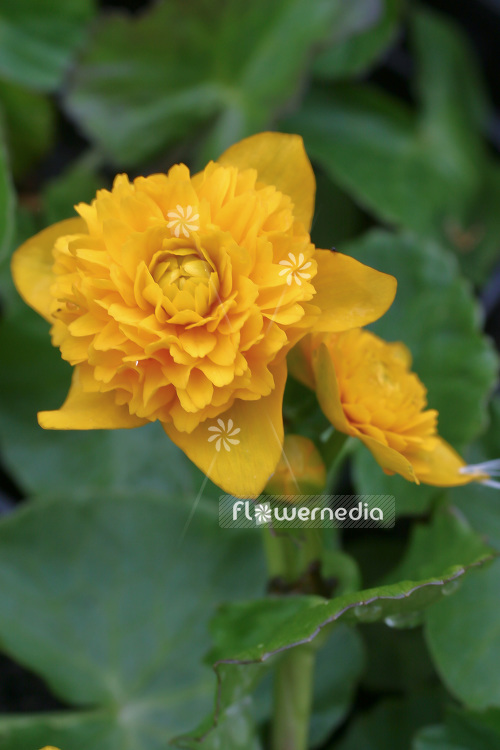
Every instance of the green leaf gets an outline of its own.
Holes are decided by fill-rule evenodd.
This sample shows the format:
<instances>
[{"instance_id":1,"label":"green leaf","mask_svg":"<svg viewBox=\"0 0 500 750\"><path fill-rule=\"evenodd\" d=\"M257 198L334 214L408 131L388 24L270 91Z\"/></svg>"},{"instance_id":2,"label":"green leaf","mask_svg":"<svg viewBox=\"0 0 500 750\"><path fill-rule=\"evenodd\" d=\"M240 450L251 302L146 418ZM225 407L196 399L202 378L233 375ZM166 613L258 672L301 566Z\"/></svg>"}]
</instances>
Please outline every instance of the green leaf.
<instances>
[{"instance_id":1,"label":"green leaf","mask_svg":"<svg viewBox=\"0 0 500 750\"><path fill-rule=\"evenodd\" d=\"M0 75L8 80L39 90L50 91L58 87L67 71L73 57L84 39L87 23L91 18L94 4L92 0L16 0L15 3L3 2L0 11Z\"/></svg>"},{"instance_id":2,"label":"green leaf","mask_svg":"<svg viewBox=\"0 0 500 750\"><path fill-rule=\"evenodd\" d=\"M500 551L500 529L499 498L498 489L484 486L478 483L473 483L453 491L452 498L455 505L464 515L475 529L480 532L487 541ZM500 399L497 395L492 401L490 409L491 422L487 431L472 447L468 455L469 463L473 464L500 458Z\"/></svg>"},{"instance_id":3,"label":"green leaf","mask_svg":"<svg viewBox=\"0 0 500 750\"><path fill-rule=\"evenodd\" d=\"M422 694L415 694L406 698L386 699L377 703L373 709L353 720L344 739L330 747L329 750L372 750L408 750L413 734L419 727L428 722L439 719L439 703L435 692L429 692Z\"/></svg>"},{"instance_id":4,"label":"green leaf","mask_svg":"<svg viewBox=\"0 0 500 750\"><path fill-rule=\"evenodd\" d=\"M40 94L31 92L23 87L0 80L0 101L3 109L6 132L6 139L9 145L13 172L15 177L20 177L44 155L50 147L53 141L55 121L55 114L53 106L47 97Z\"/></svg>"},{"instance_id":5,"label":"green leaf","mask_svg":"<svg viewBox=\"0 0 500 750\"><path fill-rule=\"evenodd\" d=\"M470 566L454 565L437 577L424 580L413 580L348 594L329 600L311 596L281 597L224 605L213 624L216 646L209 656L218 675L218 691L215 714L207 719L195 733L184 739L182 747L196 747L200 739L206 737L217 723L219 715L228 711L233 703L238 703L247 692L251 691L262 674L262 664L275 661L287 649L310 643L325 629L331 627L333 623L349 623L372 622L395 618L412 618L424 608L439 600L449 587L469 570ZM488 558L484 557L473 565L479 565Z\"/></svg>"},{"instance_id":6,"label":"green leaf","mask_svg":"<svg viewBox=\"0 0 500 750\"><path fill-rule=\"evenodd\" d=\"M440 571L448 567L459 564L472 565L492 552L478 533L474 531L464 519L459 516L453 508L442 505L434 514L430 523L415 524L412 529L409 546L403 559L396 569L387 577L386 582L398 581L410 578L425 578L438 575Z\"/></svg>"},{"instance_id":7,"label":"green leaf","mask_svg":"<svg viewBox=\"0 0 500 750\"><path fill-rule=\"evenodd\" d=\"M398 291L392 307L373 327L376 334L389 341L400 340L408 346L414 358L413 368L428 390L429 407L439 411L439 434L457 448L469 442L482 430L487 422L486 402L497 378L497 357L489 341L481 335L478 309L469 286L461 279L455 259L436 243L409 235L394 235L375 230L347 248L348 253L365 263L395 276L398 281ZM361 494L395 494L397 513L422 513L441 490L409 483L400 478L385 476L366 449L360 447L354 456L356 485ZM460 404L460 419L457 419L457 404Z\"/></svg>"},{"instance_id":8,"label":"green leaf","mask_svg":"<svg viewBox=\"0 0 500 750\"><path fill-rule=\"evenodd\" d=\"M47 226L75 215L74 206L81 202L91 202L99 188L105 187L104 182L96 173L96 166L91 155L87 155L71 166L55 179L47 183L43 193L44 225Z\"/></svg>"},{"instance_id":9,"label":"green leaf","mask_svg":"<svg viewBox=\"0 0 500 750\"><path fill-rule=\"evenodd\" d=\"M480 181L485 162L485 146L480 133L486 128L489 107L477 62L465 34L449 19L422 8L413 11L413 32L415 52L418 61L417 76L417 92L421 103L420 118L421 137L433 152L441 155L444 164L448 162L449 169L460 173L471 188Z\"/></svg>"},{"instance_id":10,"label":"green leaf","mask_svg":"<svg viewBox=\"0 0 500 750\"><path fill-rule=\"evenodd\" d=\"M0 119L0 266L6 258L10 250L10 245L14 231L14 193L10 173L7 152L5 147L2 123Z\"/></svg>"},{"instance_id":11,"label":"green leaf","mask_svg":"<svg viewBox=\"0 0 500 750\"><path fill-rule=\"evenodd\" d=\"M218 115L206 149L214 158L232 142L268 125L274 112L298 89L313 46L335 31L337 22L342 22L342 3L338 0L277 0L271 4L263 0L246 3L237 0L216 4L198 0L188 6L178 0L157 4L139 19L115 16L102 20L77 71L66 103L69 110L93 140L119 164L136 164L193 132L201 124Z\"/></svg>"},{"instance_id":12,"label":"green leaf","mask_svg":"<svg viewBox=\"0 0 500 750\"><path fill-rule=\"evenodd\" d=\"M493 207L494 202L498 205L498 165L488 160L482 133L488 106L467 41L455 27L429 11L419 10L414 13L413 35L417 56L417 91L420 107L415 113L398 100L372 87L348 85L312 88L299 112L283 121L286 130L303 134L308 152L339 185L353 196L361 206L374 213L382 222L404 227L434 238L455 251L469 274L477 281L483 281L495 258L494 246L498 247L498 212Z\"/></svg>"},{"instance_id":13,"label":"green leaf","mask_svg":"<svg viewBox=\"0 0 500 750\"><path fill-rule=\"evenodd\" d=\"M308 154L320 164L335 181L356 199L362 207L372 212L383 221L433 235L442 234L444 217L455 217L464 222L469 196L464 195L461 176L442 163L442 157L420 141L416 122L410 110L388 95L366 86L338 85L333 91L316 87L306 98L301 110L283 123L287 131L300 133L304 138Z\"/></svg>"},{"instance_id":14,"label":"green leaf","mask_svg":"<svg viewBox=\"0 0 500 750\"><path fill-rule=\"evenodd\" d=\"M481 710L500 706L500 687L498 679L498 664L500 660L500 631L498 625L498 593L500 589L500 560L496 560L493 564L469 581L465 581L459 591L452 597L443 600L427 613L426 634L430 650L436 667L446 685L453 694L471 708Z\"/></svg>"},{"instance_id":15,"label":"green leaf","mask_svg":"<svg viewBox=\"0 0 500 750\"><path fill-rule=\"evenodd\" d=\"M373 693L406 693L426 690L436 684L437 677L424 640L422 628L388 628L383 622L360 627L367 655L367 667L362 678L362 686Z\"/></svg>"},{"instance_id":16,"label":"green leaf","mask_svg":"<svg viewBox=\"0 0 500 750\"><path fill-rule=\"evenodd\" d=\"M102 750L130 747L136 750L161 750L176 733L188 730L208 709L215 684L214 676L200 661L208 645L207 619L216 605L237 590L242 597L256 595L265 576L258 536L235 530L220 532L215 508L202 503L185 531L190 508L179 500L163 501L139 492L136 497L113 499L102 495L73 504L63 499L32 504L0 524L0 640L3 652L43 678L53 693L71 706L63 713L0 718L0 743L3 750L27 750L47 744L80 749L91 745ZM244 562L245 576L234 562L235 558Z\"/></svg>"},{"instance_id":17,"label":"green leaf","mask_svg":"<svg viewBox=\"0 0 500 750\"><path fill-rule=\"evenodd\" d=\"M372 225L369 219L360 209L351 198L332 181L321 168L315 165L316 186L315 209L314 218L311 230L311 238L316 247L327 248L352 240L368 229Z\"/></svg>"},{"instance_id":18,"label":"green leaf","mask_svg":"<svg viewBox=\"0 0 500 750\"><path fill-rule=\"evenodd\" d=\"M412 750L497 750L500 742L500 712L495 710L479 713L461 711L454 709L448 712L445 725L428 727L419 732L412 746Z\"/></svg>"},{"instance_id":19,"label":"green leaf","mask_svg":"<svg viewBox=\"0 0 500 750\"><path fill-rule=\"evenodd\" d=\"M144 492L154 492L161 496L194 498L204 483L204 477L167 437L158 423L132 430L66 431L44 431L37 424L36 415L39 410L58 408L63 402L70 384L71 368L61 360L58 351L51 346L47 323L23 305L0 322L0 348L9 366L0 368L0 438L4 463L22 489L35 494L63 495L69 499L87 495L94 491L104 490L121 496Z\"/></svg>"},{"instance_id":20,"label":"green leaf","mask_svg":"<svg viewBox=\"0 0 500 750\"><path fill-rule=\"evenodd\" d=\"M321 78L339 78L363 74L376 63L378 59L394 40L400 23L401 9L401 0L357 0L345 5L345 11L346 15L352 14L353 21L357 21L358 25L354 34L343 41L334 39L329 47L319 54L314 65L314 73ZM364 11L364 26L359 27L360 19L363 19L362 11Z\"/></svg>"}]
</instances>

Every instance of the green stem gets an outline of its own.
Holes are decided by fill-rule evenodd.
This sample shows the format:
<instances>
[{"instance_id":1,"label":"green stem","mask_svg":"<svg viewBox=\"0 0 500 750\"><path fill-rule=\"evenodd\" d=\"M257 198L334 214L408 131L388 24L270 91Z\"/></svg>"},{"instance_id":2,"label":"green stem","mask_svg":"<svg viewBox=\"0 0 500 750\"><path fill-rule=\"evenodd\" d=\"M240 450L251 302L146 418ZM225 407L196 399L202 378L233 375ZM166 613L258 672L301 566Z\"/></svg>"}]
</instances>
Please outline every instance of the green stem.
<instances>
[{"instance_id":1,"label":"green stem","mask_svg":"<svg viewBox=\"0 0 500 750\"><path fill-rule=\"evenodd\" d=\"M329 492L335 485L346 458L352 448L352 442L347 435L334 429L326 439L321 447L321 452L326 465L328 467L326 488Z\"/></svg>"},{"instance_id":2,"label":"green stem","mask_svg":"<svg viewBox=\"0 0 500 750\"><path fill-rule=\"evenodd\" d=\"M283 656L276 669L274 691L274 709L272 723L272 750L307 750L314 681L315 656L319 643L313 643L290 648ZM288 583L299 582L301 576L308 568L312 562L322 559L323 547L323 538L321 529L302 529L297 534L289 533L274 533L268 528L264 528L264 542L270 578L281 578ZM325 443L324 452L330 466L330 479L338 471L346 452L347 436L334 430Z\"/></svg>"},{"instance_id":3,"label":"green stem","mask_svg":"<svg viewBox=\"0 0 500 750\"><path fill-rule=\"evenodd\" d=\"M273 718L271 750L306 750L308 746L309 722L312 704L313 682L315 659L315 650L310 644L292 648L284 657L277 668L275 676L274 703L275 712Z\"/></svg>"},{"instance_id":4,"label":"green stem","mask_svg":"<svg viewBox=\"0 0 500 750\"><path fill-rule=\"evenodd\" d=\"M289 649L283 656L275 671L274 698L274 708L272 730L272 750L306 750L308 745L309 722L312 703L313 682L316 648L309 644ZM321 534L319 529L301 530L300 535L274 534L268 529L264 529L264 543L271 577L279 577L289 584L295 582L312 561L321 558Z\"/></svg>"}]
</instances>

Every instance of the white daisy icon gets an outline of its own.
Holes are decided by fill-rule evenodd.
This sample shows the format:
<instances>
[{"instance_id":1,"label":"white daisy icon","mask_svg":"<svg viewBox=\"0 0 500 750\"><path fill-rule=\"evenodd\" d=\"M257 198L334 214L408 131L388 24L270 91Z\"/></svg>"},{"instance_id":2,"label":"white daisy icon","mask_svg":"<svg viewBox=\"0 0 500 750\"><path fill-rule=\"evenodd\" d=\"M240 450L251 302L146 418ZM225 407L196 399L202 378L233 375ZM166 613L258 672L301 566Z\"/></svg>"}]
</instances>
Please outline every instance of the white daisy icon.
<instances>
[{"instance_id":1,"label":"white daisy icon","mask_svg":"<svg viewBox=\"0 0 500 750\"><path fill-rule=\"evenodd\" d=\"M190 232L199 230L199 213L195 213L193 206L189 205L185 209L180 205L176 205L176 211L171 211L166 215L172 220L167 223L167 227L170 228L175 236L179 238L181 231L185 237L189 237Z\"/></svg>"},{"instance_id":2,"label":"white daisy icon","mask_svg":"<svg viewBox=\"0 0 500 750\"><path fill-rule=\"evenodd\" d=\"M264 503L256 505L254 513L256 523L260 525L270 522L272 518L271 511L271 507L269 503Z\"/></svg>"},{"instance_id":3,"label":"white daisy icon","mask_svg":"<svg viewBox=\"0 0 500 750\"><path fill-rule=\"evenodd\" d=\"M232 419L229 419L226 426L223 420L219 418L217 421L217 426L213 425L207 429L214 434L210 435L207 442L215 442L216 451L220 452L222 445L228 453L231 449L231 445L236 445L240 443L240 440L234 437L236 435L240 433L240 428L233 428L234 424Z\"/></svg>"},{"instance_id":4,"label":"white daisy icon","mask_svg":"<svg viewBox=\"0 0 500 750\"><path fill-rule=\"evenodd\" d=\"M301 279L310 279L312 274L303 272L312 266L311 260L304 264L305 258L304 253L300 253L298 259L291 251L288 255L289 260L281 260L278 264L285 267L279 272L279 276L287 275L287 283L290 287L292 280L296 282L299 287L302 283Z\"/></svg>"}]
</instances>

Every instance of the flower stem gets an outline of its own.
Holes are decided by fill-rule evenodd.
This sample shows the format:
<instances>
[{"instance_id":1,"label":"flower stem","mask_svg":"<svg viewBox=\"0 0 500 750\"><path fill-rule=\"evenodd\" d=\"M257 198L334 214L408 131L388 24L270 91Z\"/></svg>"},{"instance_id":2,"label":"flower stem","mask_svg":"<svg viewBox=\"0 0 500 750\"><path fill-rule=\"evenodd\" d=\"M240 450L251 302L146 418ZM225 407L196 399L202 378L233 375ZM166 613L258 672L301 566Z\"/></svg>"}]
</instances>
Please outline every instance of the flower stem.
<instances>
[{"instance_id":1,"label":"flower stem","mask_svg":"<svg viewBox=\"0 0 500 750\"><path fill-rule=\"evenodd\" d=\"M309 721L312 704L313 682L315 659L315 650L312 645L307 644L293 648L285 655L277 668L275 676L274 703L275 712L273 717L271 750L306 750L308 746Z\"/></svg>"},{"instance_id":2,"label":"flower stem","mask_svg":"<svg viewBox=\"0 0 500 750\"><path fill-rule=\"evenodd\" d=\"M311 643L291 648L284 654L276 669L274 689L274 711L272 721L271 750L307 750L314 681L315 655L320 643ZM299 533L281 533L265 527L264 532L264 544L271 581L278 579L288 586L297 593L301 593L301 579L313 563L321 563L323 548L323 538L321 529L301 529ZM323 452L330 468L328 487L334 482L348 450L347 436L334 430L325 442Z\"/></svg>"},{"instance_id":3,"label":"flower stem","mask_svg":"<svg viewBox=\"0 0 500 750\"><path fill-rule=\"evenodd\" d=\"M274 689L274 710L272 728L272 750L306 750L308 744L309 722L312 703L313 682L316 646L311 644L307 644L289 649L283 656L276 669ZM272 579L279 579L292 587L300 582L300 577L312 563L321 558L321 532L317 529L302 529L299 534L280 534L264 528L264 542L267 555L269 571Z\"/></svg>"}]
</instances>

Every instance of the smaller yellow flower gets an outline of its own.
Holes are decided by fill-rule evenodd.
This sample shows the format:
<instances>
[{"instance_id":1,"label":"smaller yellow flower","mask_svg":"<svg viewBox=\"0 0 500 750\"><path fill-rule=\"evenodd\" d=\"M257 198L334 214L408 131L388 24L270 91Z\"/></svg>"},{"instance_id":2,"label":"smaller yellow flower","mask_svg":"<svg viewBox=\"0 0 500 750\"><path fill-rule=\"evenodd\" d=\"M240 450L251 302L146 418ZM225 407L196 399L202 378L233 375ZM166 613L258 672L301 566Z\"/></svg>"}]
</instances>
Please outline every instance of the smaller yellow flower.
<instances>
[{"instance_id":1,"label":"smaller yellow flower","mask_svg":"<svg viewBox=\"0 0 500 750\"><path fill-rule=\"evenodd\" d=\"M409 481L437 486L459 486L475 481L489 480L488 465L468 467L458 453L437 434L438 411L427 408L427 393L425 387L411 368L411 354L403 343L389 343L368 331L359 328L337 334L310 334L292 351L290 359L291 371L297 378L316 391L322 410L337 430L348 435L359 438L369 449L377 462L387 474L399 474Z\"/></svg>"}]
</instances>

